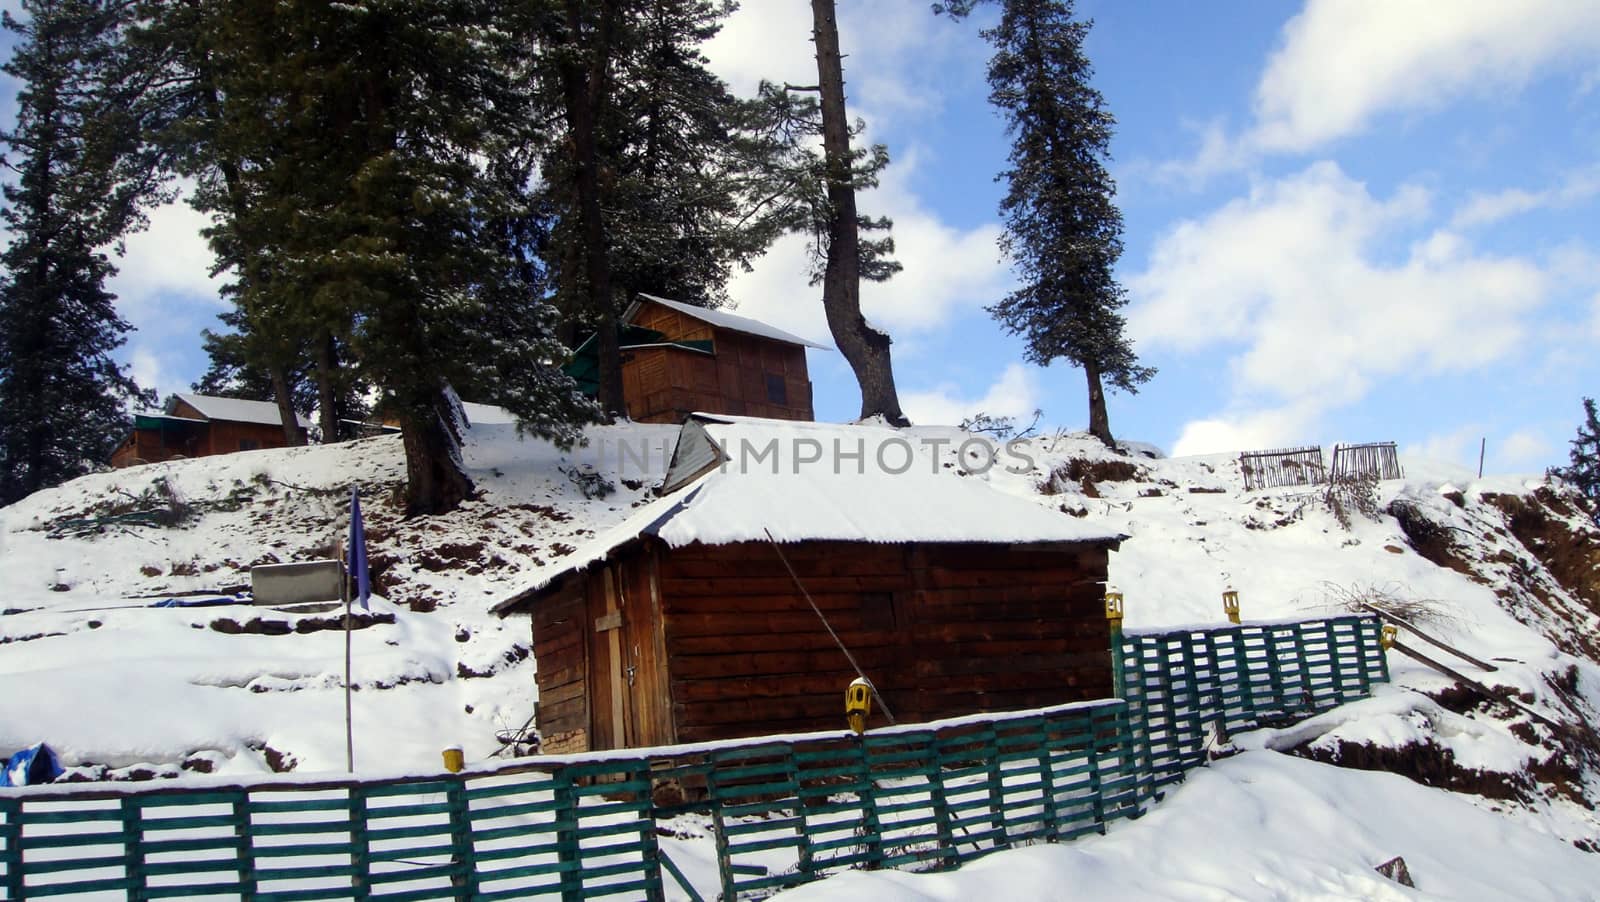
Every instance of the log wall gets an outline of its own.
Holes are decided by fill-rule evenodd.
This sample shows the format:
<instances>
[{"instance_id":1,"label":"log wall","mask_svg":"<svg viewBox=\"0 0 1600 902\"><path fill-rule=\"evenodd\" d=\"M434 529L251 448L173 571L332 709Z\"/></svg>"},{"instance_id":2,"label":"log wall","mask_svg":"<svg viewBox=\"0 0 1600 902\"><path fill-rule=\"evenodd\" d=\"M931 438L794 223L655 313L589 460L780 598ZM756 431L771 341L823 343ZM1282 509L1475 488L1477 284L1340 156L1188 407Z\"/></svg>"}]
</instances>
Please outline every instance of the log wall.
<instances>
[{"instance_id":1,"label":"log wall","mask_svg":"<svg viewBox=\"0 0 1600 902\"><path fill-rule=\"evenodd\" d=\"M818 542L784 547L807 589L900 722L1040 706L1112 695L1109 632L1102 610L1107 549L1093 546L1018 547L999 545L887 545ZM671 697L679 742L843 727L843 692L855 673L794 584L770 544L744 544L663 550L658 568ZM881 710L874 710L873 725L887 724Z\"/></svg>"},{"instance_id":2,"label":"log wall","mask_svg":"<svg viewBox=\"0 0 1600 902\"><path fill-rule=\"evenodd\" d=\"M702 321L647 301L633 319L635 325L658 331L677 341L711 340L713 354L672 347L639 348L624 352L624 398L631 417L638 422L683 422L693 411L805 421L815 419L804 347L714 327Z\"/></svg>"},{"instance_id":3,"label":"log wall","mask_svg":"<svg viewBox=\"0 0 1600 902\"><path fill-rule=\"evenodd\" d=\"M536 682L539 692L536 722L541 735L543 752L556 754L585 751L589 748L590 709L587 690L589 662L588 636L591 632L583 581L572 579L562 591L543 600L532 609L532 630L535 644Z\"/></svg>"}]
</instances>

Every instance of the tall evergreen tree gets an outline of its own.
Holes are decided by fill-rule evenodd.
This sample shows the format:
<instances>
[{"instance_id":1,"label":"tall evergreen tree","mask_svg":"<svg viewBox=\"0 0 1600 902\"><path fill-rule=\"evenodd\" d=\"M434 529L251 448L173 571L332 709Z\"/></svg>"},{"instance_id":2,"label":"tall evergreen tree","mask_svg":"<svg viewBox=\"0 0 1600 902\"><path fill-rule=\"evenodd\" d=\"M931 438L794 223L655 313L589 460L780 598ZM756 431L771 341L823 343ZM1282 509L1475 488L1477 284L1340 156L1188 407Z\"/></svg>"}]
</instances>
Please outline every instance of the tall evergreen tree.
<instances>
[{"instance_id":1,"label":"tall evergreen tree","mask_svg":"<svg viewBox=\"0 0 1600 902\"><path fill-rule=\"evenodd\" d=\"M1591 501L1591 513L1600 523L1600 418L1597 414L1596 401L1592 398L1583 398L1585 422L1579 425L1576 438L1572 440L1569 452L1569 466L1562 468L1552 468L1550 473L1569 482Z\"/></svg>"},{"instance_id":2,"label":"tall evergreen tree","mask_svg":"<svg viewBox=\"0 0 1600 902\"><path fill-rule=\"evenodd\" d=\"M867 322L860 310L863 251L860 234L862 221L856 203L858 156L852 152L834 0L811 0L814 39L819 77L820 108L829 217L825 251L826 263L822 279L824 312L834 340L855 374L862 396L861 418L881 417L893 425L909 425L900 407L892 370L890 337Z\"/></svg>"},{"instance_id":3,"label":"tall evergreen tree","mask_svg":"<svg viewBox=\"0 0 1600 902\"><path fill-rule=\"evenodd\" d=\"M718 33L735 4L719 0L651 0L635 11L631 26L634 35L617 64L617 100L605 129L603 152L609 172L614 281L619 299L624 305L642 290L716 307L727 301L726 286L734 265L747 266L778 234L774 224L759 216L746 216L741 188L750 174L749 144L739 131L745 110L713 72L701 48Z\"/></svg>"},{"instance_id":4,"label":"tall evergreen tree","mask_svg":"<svg viewBox=\"0 0 1600 902\"><path fill-rule=\"evenodd\" d=\"M5 13L4 27L19 37L15 52L3 70L20 82L16 128L0 137L17 180L5 186L3 218L11 237L0 259L5 271L0 283L0 505L77 476L106 457L127 429L126 403L141 396L129 374L111 357L131 327L115 312L114 297L104 285L116 270L106 254L136 221L138 203L154 190L136 158L135 121L124 101L118 58L122 4L89 0L23 0L24 20Z\"/></svg>"},{"instance_id":5,"label":"tall evergreen tree","mask_svg":"<svg viewBox=\"0 0 1600 902\"><path fill-rule=\"evenodd\" d=\"M746 110L711 71L701 49L717 32L734 5L724 0L563 0L544 21L536 68L549 118L562 120L565 129L546 143L543 165L545 203L556 215L549 255L559 306L572 324L572 332L594 332L599 360L599 401L609 414L622 415L621 357L616 338L619 314L639 292L646 291L714 306L724 301L730 271L763 252L779 232L765 217L745 215L744 198L753 146L740 131Z\"/></svg>"},{"instance_id":6,"label":"tall evergreen tree","mask_svg":"<svg viewBox=\"0 0 1600 902\"><path fill-rule=\"evenodd\" d=\"M383 0L359 5L293 0L196 0L165 4L162 12L180 20L196 8L211 12L186 29L203 73L191 155L196 169L215 174L202 184L201 200L219 216L211 237L220 261L231 266L248 331L285 341L303 340L314 354L344 330L359 373L378 387L385 408L399 419L407 460L409 513L448 511L474 491L460 454L455 386L470 386L476 399L508 407L530 433L569 443L592 409L557 367L566 352L553 338L553 311L529 290L522 261L508 247L506 224L519 218L526 200L506 174L511 159L535 137L536 120L517 70L527 64L523 38L534 24L523 17L543 4L500 5L486 0Z\"/></svg>"},{"instance_id":7,"label":"tall evergreen tree","mask_svg":"<svg viewBox=\"0 0 1600 902\"><path fill-rule=\"evenodd\" d=\"M129 48L148 77L141 101L156 114L145 135L163 174L178 174L194 182L190 205L211 216L212 224L203 231L216 254L213 272L231 274L222 292L235 308L220 316L230 332L208 336L204 346L213 364L201 381L208 390L276 401L286 445L303 442L298 413L311 408L300 390L301 377L310 369L311 345L302 326L285 315L283 308L297 299L280 297L270 289L270 237L251 227L261 186L251 181L251 145L240 137L265 126L248 101L260 99L234 93L240 66L263 66L236 43L235 19L251 17L253 9L223 0L140 0L135 5L138 23L132 30ZM283 33L267 22L269 39ZM250 377L241 381L230 378L230 372Z\"/></svg>"},{"instance_id":8,"label":"tall evergreen tree","mask_svg":"<svg viewBox=\"0 0 1600 902\"><path fill-rule=\"evenodd\" d=\"M1013 140L1008 169L999 176L1009 187L999 207L1007 225L1000 246L1019 271L1021 286L988 309L1008 331L1026 338L1028 360L1043 367L1061 358L1083 368L1088 383L1089 431L1109 446L1113 444L1103 384L1132 393L1154 375L1154 369L1141 365L1124 331L1126 295L1112 271L1122 251L1122 217L1114 202L1115 184L1106 167L1115 121L1099 91L1092 86L1092 67L1082 47L1092 23L1074 21L1072 0L994 0L1000 4L1000 21L982 33L995 50L988 69L991 102L1004 114ZM957 0L937 8L962 17L984 0Z\"/></svg>"}]
</instances>

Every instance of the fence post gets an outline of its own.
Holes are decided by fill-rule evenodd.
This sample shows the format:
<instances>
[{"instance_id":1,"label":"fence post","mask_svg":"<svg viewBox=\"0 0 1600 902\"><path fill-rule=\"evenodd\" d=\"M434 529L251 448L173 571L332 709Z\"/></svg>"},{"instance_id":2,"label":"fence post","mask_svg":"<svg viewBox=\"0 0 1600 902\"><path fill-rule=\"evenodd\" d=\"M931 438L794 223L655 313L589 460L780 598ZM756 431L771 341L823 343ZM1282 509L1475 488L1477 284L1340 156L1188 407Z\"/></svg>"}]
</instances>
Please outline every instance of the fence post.
<instances>
[{"instance_id":1,"label":"fence post","mask_svg":"<svg viewBox=\"0 0 1600 902\"><path fill-rule=\"evenodd\" d=\"M0 800L0 815L4 816L5 823L0 826L0 835L4 841L5 886L8 900L21 900L23 896L23 858L21 845L22 831L21 816L23 804L20 799Z\"/></svg>"},{"instance_id":2,"label":"fence post","mask_svg":"<svg viewBox=\"0 0 1600 902\"><path fill-rule=\"evenodd\" d=\"M370 857L365 786L358 783L352 783L346 787L351 845L352 882L352 898L359 900L371 898Z\"/></svg>"},{"instance_id":3,"label":"fence post","mask_svg":"<svg viewBox=\"0 0 1600 902\"><path fill-rule=\"evenodd\" d=\"M1278 645L1282 630L1275 627L1267 627L1263 635L1272 698L1278 714L1286 712L1289 708L1285 693L1286 687Z\"/></svg>"},{"instance_id":4,"label":"fence post","mask_svg":"<svg viewBox=\"0 0 1600 902\"><path fill-rule=\"evenodd\" d=\"M240 790L231 803L234 833L238 841L237 871L240 883L241 902L253 902L258 892L258 884L248 791Z\"/></svg>"},{"instance_id":5,"label":"fence post","mask_svg":"<svg viewBox=\"0 0 1600 902\"><path fill-rule=\"evenodd\" d=\"M998 731L992 721L985 726L981 735L983 749L986 760L986 779L991 827L996 831L997 837L993 842L995 849L1010 848L1010 841L1005 811L1005 790L1000 758L1001 752Z\"/></svg>"},{"instance_id":6,"label":"fence post","mask_svg":"<svg viewBox=\"0 0 1600 902\"><path fill-rule=\"evenodd\" d=\"M1294 647L1299 673L1300 686L1302 695L1301 706L1315 712L1316 705L1309 664L1306 653L1305 642L1305 635L1302 624L1295 623L1292 630Z\"/></svg>"},{"instance_id":7,"label":"fence post","mask_svg":"<svg viewBox=\"0 0 1600 902\"><path fill-rule=\"evenodd\" d=\"M144 870L144 861L140 798L126 795L120 801L122 833L121 837L124 850L124 864L129 902L144 902L147 898L147 876Z\"/></svg>"},{"instance_id":8,"label":"fence post","mask_svg":"<svg viewBox=\"0 0 1600 902\"><path fill-rule=\"evenodd\" d=\"M723 809L717 780L718 768L715 756L710 755L711 763L706 773L707 793L712 815L714 842L720 880L722 887L721 899L731 901L737 899L737 889Z\"/></svg>"},{"instance_id":9,"label":"fence post","mask_svg":"<svg viewBox=\"0 0 1600 902\"><path fill-rule=\"evenodd\" d=\"M1041 798L1041 812L1044 823L1047 841L1053 843L1058 841L1059 815L1055 797L1055 786L1053 764L1053 750L1050 739L1052 722L1049 716L1040 718L1038 728L1037 743Z\"/></svg>"},{"instance_id":10,"label":"fence post","mask_svg":"<svg viewBox=\"0 0 1600 902\"><path fill-rule=\"evenodd\" d=\"M553 783L552 797L556 807L555 815L558 862L571 866L561 869L559 883L563 902L581 902L583 895L581 867L581 852L578 836L577 800L572 777L568 769L562 766L551 773ZM720 823L718 827L720 841Z\"/></svg>"},{"instance_id":11,"label":"fence post","mask_svg":"<svg viewBox=\"0 0 1600 902\"><path fill-rule=\"evenodd\" d=\"M943 781L938 733L916 734L922 738L923 773L928 785L929 799L934 809L937 839L941 853L939 864L940 868L959 866L960 857L956 850L948 802Z\"/></svg>"},{"instance_id":12,"label":"fence post","mask_svg":"<svg viewBox=\"0 0 1600 902\"><path fill-rule=\"evenodd\" d=\"M1085 719L1089 734L1089 744L1086 750L1090 791L1092 799L1092 817L1100 832L1104 833L1106 829L1106 810L1104 794L1104 780L1101 773L1101 757L1102 743L1099 710L1091 711Z\"/></svg>"},{"instance_id":13,"label":"fence post","mask_svg":"<svg viewBox=\"0 0 1600 902\"><path fill-rule=\"evenodd\" d=\"M876 784L873 780L865 742L860 735L852 735L849 740L852 744L859 773L860 799L862 803L862 828L869 858L868 869L882 868L884 857L881 822L876 795Z\"/></svg>"},{"instance_id":14,"label":"fence post","mask_svg":"<svg viewBox=\"0 0 1600 902\"><path fill-rule=\"evenodd\" d=\"M1180 641L1180 653L1184 660L1185 683L1189 696L1189 721L1188 730L1193 751L1189 752L1187 757L1196 762L1203 758L1205 715L1197 670L1196 637L1191 634L1185 634ZM1186 766L1180 773L1185 774L1188 768Z\"/></svg>"},{"instance_id":15,"label":"fence post","mask_svg":"<svg viewBox=\"0 0 1600 902\"><path fill-rule=\"evenodd\" d=\"M464 779L458 776L449 778L447 793L452 854L452 863L456 868L456 873L452 875L451 882L456 891L456 898L462 902L466 902L475 896L478 890L478 876L472 836L471 820Z\"/></svg>"}]
</instances>

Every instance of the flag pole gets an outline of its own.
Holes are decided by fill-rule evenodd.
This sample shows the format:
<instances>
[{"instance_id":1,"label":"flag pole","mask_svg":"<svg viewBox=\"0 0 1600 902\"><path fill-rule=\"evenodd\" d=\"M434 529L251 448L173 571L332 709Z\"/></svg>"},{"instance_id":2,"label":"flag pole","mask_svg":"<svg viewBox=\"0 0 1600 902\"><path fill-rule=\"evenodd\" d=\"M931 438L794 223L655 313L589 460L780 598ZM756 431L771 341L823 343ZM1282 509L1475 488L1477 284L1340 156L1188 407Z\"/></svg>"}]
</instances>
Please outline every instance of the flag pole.
<instances>
[{"instance_id":1,"label":"flag pole","mask_svg":"<svg viewBox=\"0 0 1600 902\"><path fill-rule=\"evenodd\" d=\"M343 552L343 545L341 541L341 587L345 610L344 619L345 660L344 687L347 765L347 771L353 774L353 742L351 680L352 665L351 634L352 620L350 582L349 574L342 561L346 556Z\"/></svg>"}]
</instances>

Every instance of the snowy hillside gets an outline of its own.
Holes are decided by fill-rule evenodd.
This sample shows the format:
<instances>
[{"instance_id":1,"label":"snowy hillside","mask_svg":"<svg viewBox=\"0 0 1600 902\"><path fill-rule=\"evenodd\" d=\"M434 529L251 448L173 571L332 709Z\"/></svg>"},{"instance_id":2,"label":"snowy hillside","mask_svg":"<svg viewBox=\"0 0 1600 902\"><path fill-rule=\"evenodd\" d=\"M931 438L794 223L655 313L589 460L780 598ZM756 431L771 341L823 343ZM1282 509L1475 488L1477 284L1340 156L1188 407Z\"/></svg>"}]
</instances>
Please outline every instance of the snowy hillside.
<instances>
[{"instance_id":1,"label":"snowy hillside","mask_svg":"<svg viewBox=\"0 0 1600 902\"><path fill-rule=\"evenodd\" d=\"M1566 495L1536 479L1488 478L1407 458L1407 479L1379 484L1373 517L1351 509L1348 529L1319 495L1280 490L1246 493L1232 457L1119 456L1078 435L1030 441L1027 468L1010 456L986 470L956 429L923 428L906 435L938 450L950 478L974 479L1132 537L1111 560L1111 582L1125 595L1128 629L1222 623L1221 591L1238 589L1246 620L1319 616L1361 600L1406 604L1445 639L1497 664L1492 674L1446 659L1568 729L1560 733L1392 652L1393 683L1371 698L1290 728L1235 737L1244 752L1181 785L1148 817L1070 847L1007 852L953 876L847 875L794 893L968 897L1004 871L1024 896L1046 894L1067 880L1090 895L1112 892L1113 867L1161 847L1186 853L1150 872L1136 888L1147 897L1409 897L1370 870L1380 853L1407 855L1422 891L1441 894L1581 898L1600 875L1600 832L1600 744L1584 724L1600 709L1600 534ZM250 564L319 558L346 527L349 488L361 489L378 599L355 635L357 770L436 769L441 748L460 742L470 763L499 750L495 731L522 726L536 700L527 621L496 619L486 609L648 500L666 465L676 428L632 425L591 429L589 446L569 453L518 436L509 424L474 427L466 455L483 495L449 516L406 522L397 513L404 468L398 438L173 462L87 477L0 510L0 755L43 739L60 752L72 778L137 779L196 771L244 776L275 770L343 770L343 638L336 613L287 614L251 606L149 607L161 599L245 587ZM1493 846L1500 864L1459 865L1460 849ZM1232 826L1240 831L1225 851L1194 849ZM128 511L158 511L160 523L130 521ZM1204 864L1222 854L1231 867Z\"/></svg>"}]
</instances>

